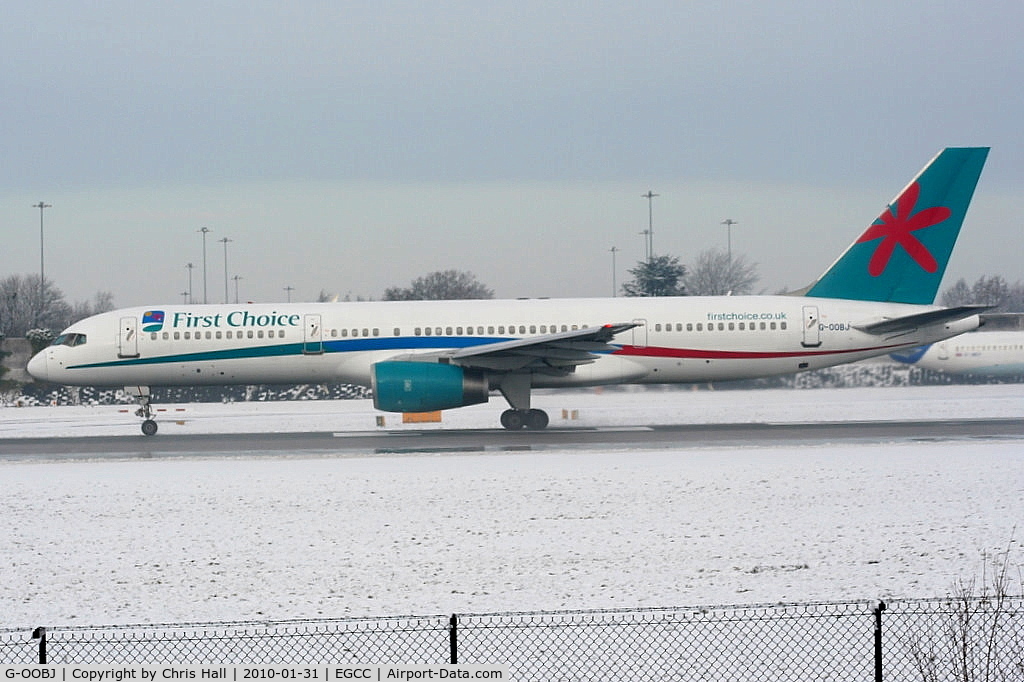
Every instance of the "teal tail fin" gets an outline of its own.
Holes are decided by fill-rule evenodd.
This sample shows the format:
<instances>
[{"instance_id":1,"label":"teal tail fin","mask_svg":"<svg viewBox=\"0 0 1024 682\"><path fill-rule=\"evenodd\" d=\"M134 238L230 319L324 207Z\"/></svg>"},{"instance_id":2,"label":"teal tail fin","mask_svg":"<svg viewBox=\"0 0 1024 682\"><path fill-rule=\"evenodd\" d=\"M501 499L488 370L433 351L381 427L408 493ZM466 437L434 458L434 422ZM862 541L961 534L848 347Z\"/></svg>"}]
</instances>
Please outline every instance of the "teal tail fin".
<instances>
[{"instance_id":1,"label":"teal tail fin","mask_svg":"<svg viewBox=\"0 0 1024 682\"><path fill-rule=\"evenodd\" d=\"M947 148L938 154L892 202L888 207L821 277L804 292L805 296L919 304L931 304L934 300L988 153L989 147L973 148Z\"/></svg>"}]
</instances>

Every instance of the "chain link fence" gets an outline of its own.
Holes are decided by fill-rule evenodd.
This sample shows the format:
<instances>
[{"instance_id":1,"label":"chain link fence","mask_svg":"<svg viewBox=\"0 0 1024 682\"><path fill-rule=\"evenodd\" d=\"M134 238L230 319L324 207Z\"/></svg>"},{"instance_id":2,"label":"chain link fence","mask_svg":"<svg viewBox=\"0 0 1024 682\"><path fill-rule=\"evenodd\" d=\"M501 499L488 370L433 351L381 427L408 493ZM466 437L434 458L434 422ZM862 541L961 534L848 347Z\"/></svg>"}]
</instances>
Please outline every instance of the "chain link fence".
<instances>
[{"instance_id":1,"label":"chain link fence","mask_svg":"<svg viewBox=\"0 0 1024 682\"><path fill-rule=\"evenodd\" d=\"M1024 681L1024 597L1002 597L862 602L520 613L300 621L142 626L42 628L34 630L0 630L0 663L17 664L44 662L51 664L373 664L506 664L515 680L858 680L975 680Z\"/></svg>"}]
</instances>

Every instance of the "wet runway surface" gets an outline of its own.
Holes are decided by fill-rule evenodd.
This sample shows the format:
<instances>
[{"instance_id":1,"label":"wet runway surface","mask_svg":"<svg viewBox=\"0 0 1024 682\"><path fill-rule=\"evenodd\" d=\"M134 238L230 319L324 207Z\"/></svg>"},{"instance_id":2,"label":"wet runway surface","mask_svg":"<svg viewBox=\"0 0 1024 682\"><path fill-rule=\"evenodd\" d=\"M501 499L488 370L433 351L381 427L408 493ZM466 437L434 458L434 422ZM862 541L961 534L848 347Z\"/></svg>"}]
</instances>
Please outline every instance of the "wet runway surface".
<instances>
[{"instance_id":1,"label":"wet runway surface","mask_svg":"<svg viewBox=\"0 0 1024 682\"><path fill-rule=\"evenodd\" d=\"M705 447L746 447L840 443L875 443L965 440L1024 440L1024 419L967 419L963 420L756 424L661 425L637 427L581 428L550 428L543 431L508 432L502 429L477 429L278 433L254 433L159 435L150 438L140 435L79 437L0 439L0 460L51 460L93 458L162 458L208 456L290 456L308 454L351 456L477 452L624 449L661 449Z\"/></svg>"}]
</instances>

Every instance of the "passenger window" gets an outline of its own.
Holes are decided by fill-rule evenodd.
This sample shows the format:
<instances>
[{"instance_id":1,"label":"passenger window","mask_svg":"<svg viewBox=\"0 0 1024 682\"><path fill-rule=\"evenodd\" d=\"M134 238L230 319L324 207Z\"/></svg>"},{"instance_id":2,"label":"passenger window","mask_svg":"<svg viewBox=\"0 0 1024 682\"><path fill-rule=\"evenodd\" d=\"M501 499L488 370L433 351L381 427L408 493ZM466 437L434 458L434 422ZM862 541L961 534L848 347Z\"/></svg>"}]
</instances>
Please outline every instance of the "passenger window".
<instances>
[{"instance_id":1,"label":"passenger window","mask_svg":"<svg viewBox=\"0 0 1024 682\"><path fill-rule=\"evenodd\" d=\"M222 339L222 333L221 331L217 331L215 337L216 335L216 339Z\"/></svg>"},{"instance_id":2,"label":"passenger window","mask_svg":"<svg viewBox=\"0 0 1024 682\"><path fill-rule=\"evenodd\" d=\"M744 322L740 322L738 326L738 329L741 331L745 330L745 324Z\"/></svg>"},{"instance_id":3,"label":"passenger window","mask_svg":"<svg viewBox=\"0 0 1024 682\"><path fill-rule=\"evenodd\" d=\"M255 337L254 336L253 330L248 330L247 333L247 338L251 339Z\"/></svg>"},{"instance_id":4,"label":"passenger window","mask_svg":"<svg viewBox=\"0 0 1024 682\"><path fill-rule=\"evenodd\" d=\"M396 337L400 336L401 334L400 329L401 328L395 327L393 331L393 335Z\"/></svg>"},{"instance_id":5,"label":"passenger window","mask_svg":"<svg viewBox=\"0 0 1024 682\"><path fill-rule=\"evenodd\" d=\"M156 332L152 332L150 336L150 339L155 341L157 338L157 334Z\"/></svg>"},{"instance_id":6,"label":"passenger window","mask_svg":"<svg viewBox=\"0 0 1024 682\"><path fill-rule=\"evenodd\" d=\"M165 340L169 340L170 335L169 334L168 332L163 332L162 335L162 339Z\"/></svg>"},{"instance_id":7,"label":"passenger window","mask_svg":"<svg viewBox=\"0 0 1024 682\"><path fill-rule=\"evenodd\" d=\"M780 329L782 330L786 330L787 326L787 323L784 321L780 323Z\"/></svg>"}]
</instances>

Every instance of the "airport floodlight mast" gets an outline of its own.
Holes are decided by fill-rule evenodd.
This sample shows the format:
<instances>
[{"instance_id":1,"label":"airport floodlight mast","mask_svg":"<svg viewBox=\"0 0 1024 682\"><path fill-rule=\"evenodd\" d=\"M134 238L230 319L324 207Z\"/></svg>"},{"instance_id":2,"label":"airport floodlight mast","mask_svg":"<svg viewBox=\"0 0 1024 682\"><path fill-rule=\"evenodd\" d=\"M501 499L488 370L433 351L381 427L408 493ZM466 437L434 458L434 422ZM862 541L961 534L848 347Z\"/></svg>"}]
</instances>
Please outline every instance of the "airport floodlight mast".
<instances>
[{"instance_id":1,"label":"airport floodlight mast","mask_svg":"<svg viewBox=\"0 0 1024 682\"><path fill-rule=\"evenodd\" d=\"M650 262L653 258L654 254L653 249L653 198L661 195L659 195L650 190L647 193L641 196L648 199L649 207L649 226L647 231L641 234L645 234L647 239L647 261Z\"/></svg>"},{"instance_id":2,"label":"airport floodlight mast","mask_svg":"<svg viewBox=\"0 0 1024 682\"><path fill-rule=\"evenodd\" d=\"M229 298L229 294L228 281L229 283L228 267L227 244L233 240L225 237L217 241L224 243L224 282L225 290L224 303L226 304L230 302Z\"/></svg>"},{"instance_id":3,"label":"airport floodlight mast","mask_svg":"<svg viewBox=\"0 0 1024 682\"><path fill-rule=\"evenodd\" d=\"M206 236L211 230L207 227L203 226L198 232L202 233L203 254L203 287L204 293L203 302L204 304L208 303L207 288L207 261L206 240Z\"/></svg>"},{"instance_id":4,"label":"airport floodlight mast","mask_svg":"<svg viewBox=\"0 0 1024 682\"><path fill-rule=\"evenodd\" d=\"M616 275L616 254L618 250L616 246L612 246L609 250L611 254L612 260L612 296L615 297L617 288Z\"/></svg>"},{"instance_id":5,"label":"airport floodlight mast","mask_svg":"<svg viewBox=\"0 0 1024 682\"><path fill-rule=\"evenodd\" d=\"M295 290L293 286L287 285L289 286L284 287L284 289L287 293L287 302L289 302L290 304L291 296L291 292Z\"/></svg>"},{"instance_id":6,"label":"airport floodlight mast","mask_svg":"<svg viewBox=\"0 0 1024 682\"><path fill-rule=\"evenodd\" d=\"M238 283L240 279L244 279L242 277L236 274L237 275L232 276L232 280L234 281L235 285L235 298L234 303L237 304L239 303L239 287Z\"/></svg>"},{"instance_id":7,"label":"airport floodlight mast","mask_svg":"<svg viewBox=\"0 0 1024 682\"><path fill-rule=\"evenodd\" d=\"M729 218L722 221L721 224L727 226L727 246L728 262L731 263L731 227L739 223L731 218Z\"/></svg>"},{"instance_id":8,"label":"airport floodlight mast","mask_svg":"<svg viewBox=\"0 0 1024 682\"><path fill-rule=\"evenodd\" d=\"M187 290L188 298L185 302L189 304L194 304L193 292L192 279L192 272L194 268L194 264L190 262L185 265L188 271L188 286Z\"/></svg>"},{"instance_id":9,"label":"airport floodlight mast","mask_svg":"<svg viewBox=\"0 0 1024 682\"><path fill-rule=\"evenodd\" d=\"M45 299L44 294L45 279L44 256L44 210L53 206L42 201L32 206L40 209L40 272L39 295L39 303L35 317L35 322L38 326L39 315L41 314Z\"/></svg>"}]
</instances>

